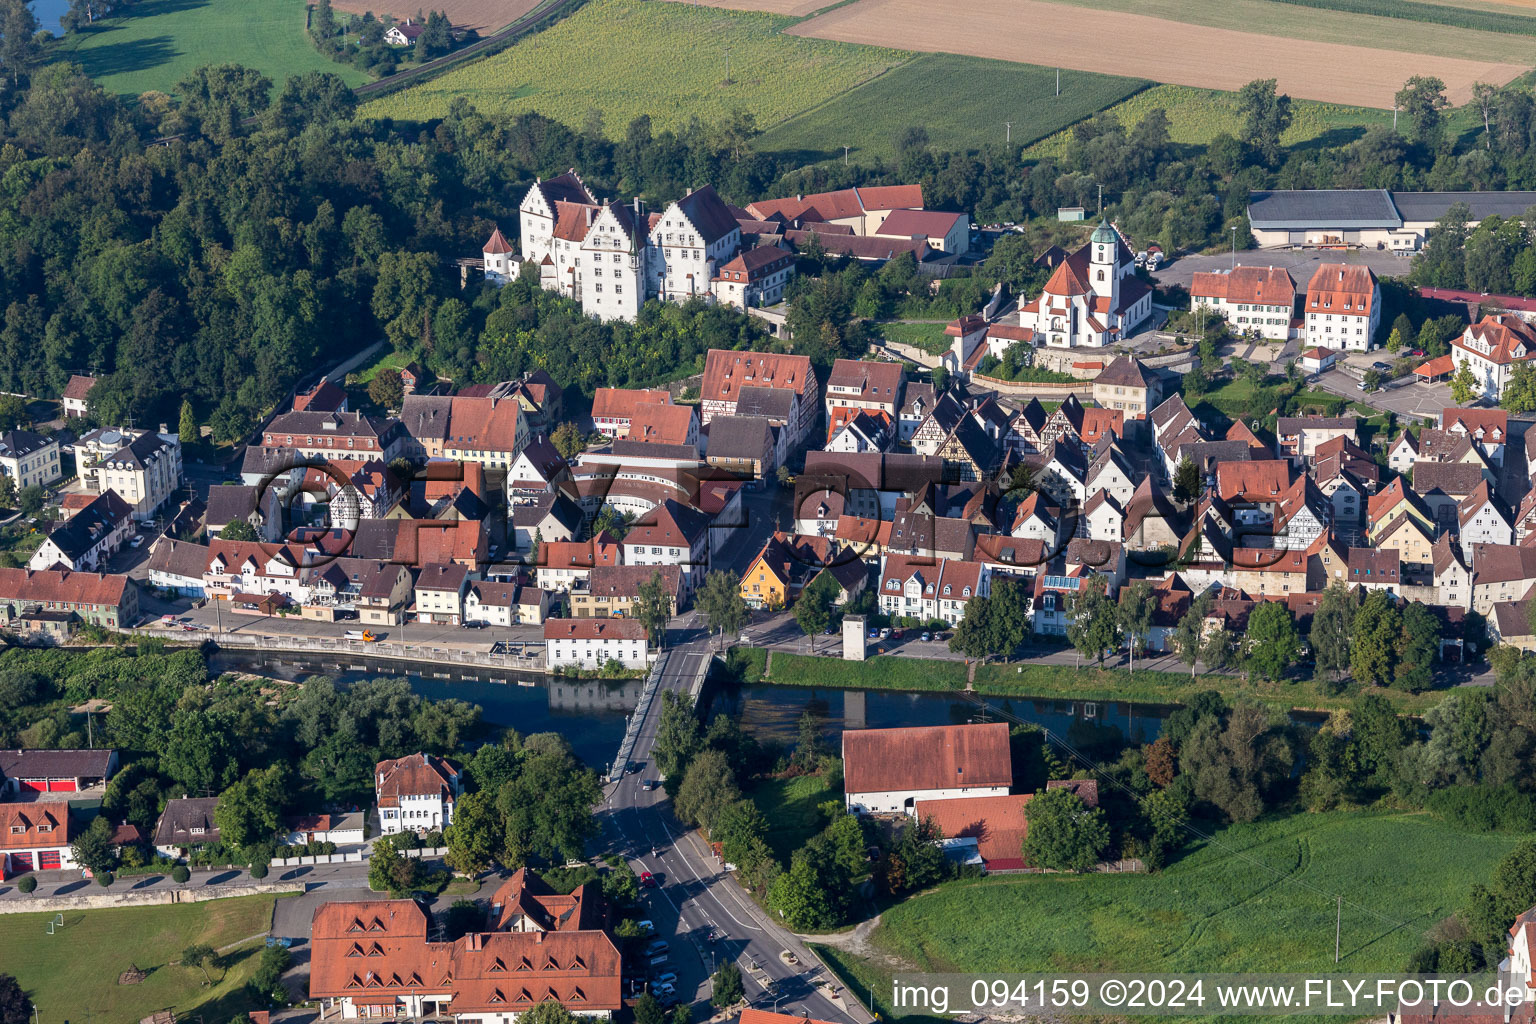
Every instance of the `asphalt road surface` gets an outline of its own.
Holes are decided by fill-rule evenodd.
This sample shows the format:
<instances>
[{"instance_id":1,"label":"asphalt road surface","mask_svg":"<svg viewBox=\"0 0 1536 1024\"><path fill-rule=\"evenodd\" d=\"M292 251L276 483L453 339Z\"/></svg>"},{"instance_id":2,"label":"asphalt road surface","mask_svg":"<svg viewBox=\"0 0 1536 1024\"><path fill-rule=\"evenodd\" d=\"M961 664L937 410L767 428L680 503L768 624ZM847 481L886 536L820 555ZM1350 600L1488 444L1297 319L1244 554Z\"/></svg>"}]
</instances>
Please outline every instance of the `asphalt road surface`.
<instances>
[{"instance_id":1,"label":"asphalt road surface","mask_svg":"<svg viewBox=\"0 0 1536 1024\"><path fill-rule=\"evenodd\" d=\"M849 1024L868 1024L872 1019L793 934L776 925L715 859L698 835L683 828L672 813L670 800L660 786L647 792L642 782L657 777L651 758L662 704L660 690L685 690L701 659L711 657L709 639L693 625L691 614L673 634L673 655L637 737L632 759L641 767L610 786L600 814L611 845L621 851L637 874L650 871L659 884L643 891L647 912L659 935L670 940L670 961L660 968L678 974L677 993L686 1002L707 1003L711 994L709 977L717 964L731 957L741 967L748 1000L756 1007ZM835 986L837 1001L828 997L821 984ZM793 965L782 955L787 952L799 962Z\"/></svg>"}]
</instances>

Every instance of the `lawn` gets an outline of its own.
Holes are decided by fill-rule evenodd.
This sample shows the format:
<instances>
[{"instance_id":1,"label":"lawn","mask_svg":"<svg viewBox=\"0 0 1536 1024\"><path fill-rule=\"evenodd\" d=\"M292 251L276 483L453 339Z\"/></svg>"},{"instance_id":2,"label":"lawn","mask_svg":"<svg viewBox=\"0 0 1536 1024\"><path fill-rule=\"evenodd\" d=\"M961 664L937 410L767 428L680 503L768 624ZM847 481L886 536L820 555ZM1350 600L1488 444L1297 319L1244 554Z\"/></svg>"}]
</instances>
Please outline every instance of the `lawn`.
<instances>
[{"instance_id":1,"label":"lawn","mask_svg":"<svg viewBox=\"0 0 1536 1024\"><path fill-rule=\"evenodd\" d=\"M178 81L199 66L234 62L257 69L273 80L275 92L288 76L314 71L333 72L354 86L370 79L360 71L324 58L313 46L306 32L306 13L304 0L139 0L122 16L101 20L83 32L66 36L54 52L61 59L79 63L105 90L133 97L148 91L171 92Z\"/></svg>"},{"instance_id":2,"label":"lawn","mask_svg":"<svg viewBox=\"0 0 1536 1024\"><path fill-rule=\"evenodd\" d=\"M952 691L965 688L968 667L961 661L924 660L906 657L874 656L862 662L849 662L831 658L789 654L775 651L762 680L778 685L801 686L830 686L857 689L886 689L910 691Z\"/></svg>"},{"instance_id":3,"label":"lawn","mask_svg":"<svg viewBox=\"0 0 1536 1024\"><path fill-rule=\"evenodd\" d=\"M943 333L948 322L940 321L930 322L891 322L875 324L875 329L886 342L913 346L931 355L940 355L950 350L952 339Z\"/></svg>"},{"instance_id":4,"label":"lawn","mask_svg":"<svg viewBox=\"0 0 1536 1024\"><path fill-rule=\"evenodd\" d=\"M821 831L826 824L817 808L821 802L842 798L842 791L831 789L826 779L818 775L804 775L788 779L769 779L759 782L750 793L751 798L768 822L769 830L765 838L780 863L787 866L794 851L802 847L809 838Z\"/></svg>"},{"instance_id":5,"label":"lawn","mask_svg":"<svg viewBox=\"0 0 1536 1024\"><path fill-rule=\"evenodd\" d=\"M64 927L53 935L45 934L50 913L0 915L0 946L5 971L14 975L36 1005L40 1020L134 1021L162 1008L172 1008L180 1015L200 1008L210 1022L226 1020L249 1007L241 990L255 968L261 941L271 924L273 896L253 896L175 905L63 912ZM258 940L226 954L220 967L209 968L215 984L205 988L201 971L172 964L186 946L202 942L217 949L255 936ZM133 966L149 974L140 985L118 986L118 975Z\"/></svg>"},{"instance_id":6,"label":"lawn","mask_svg":"<svg viewBox=\"0 0 1536 1024\"><path fill-rule=\"evenodd\" d=\"M1061 72L1061 95L1057 97L1055 69L957 55L931 54L919 57L766 131L759 144L761 150L800 151L807 163L843 155L841 146L850 145L852 161L892 160L896 135L911 125L923 126L938 149L962 150L1004 143L1008 133L1005 122L1012 121L1012 141L1023 145L1052 134L1134 94L1148 85L1145 80L1068 70Z\"/></svg>"},{"instance_id":7,"label":"lawn","mask_svg":"<svg viewBox=\"0 0 1536 1024\"><path fill-rule=\"evenodd\" d=\"M1158 875L1128 874L997 876L974 882L952 883L888 909L871 939L877 951L924 972L1347 972L1353 974L1401 971L1429 928L1462 905L1472 884L1482 881L1520 837L1462 834L1423 815L1342 813L1294 815L1282 820L1227 827ZM887 967L840 954L837 964L857 977L856 993L874 992L877 1012L898 1019L878 997L889 990ZM1333 966L1336 893L1344 896L1341 964Z\"/></svg>"},{"instance_id":8,"label":"lawn","mask_svg":"<svg viewBox=\"0 0 1536 1024\"><path fill-rule=\"evenodd\" d=\"M1162 108L1169 117L1171 139L1181 144L1204 145L1221 132L1240 136L1244 122L1235 93L1175 85L1156 85L1108 108L1129 129L1153 109ZM1367 126L1391 123L1391 112L1304 100L1294 100L1292 124L1282 138L1287 145L1340 145L1363 135ZM1066 150L1071 134L1064 130L1041 140L1023 152L1026 160L1049 156L1060 157Z\"/></svg>"},{"instance_id":9,"label":"lawn","mask_svg":"<svg viewBox=\"0 0 1536 1024\"><path fill-rule=\"evenodd\" d=\"M647 113L655 129L680 128L695 117L707 124L720 123L739 110L754 115L758 128L767 128L838 95L911 59L902 51L787 36L780 31L794 20L774 15L634 0L593 0L575 14L493 56L468 63L428 82L366 104L362 111L371 116L418 120L445 116L451 101L462 96L486 113L532 110L574 126L584 126L597 111L609 137L623 138L630 120Z\"/></svg>"}]
</instances>

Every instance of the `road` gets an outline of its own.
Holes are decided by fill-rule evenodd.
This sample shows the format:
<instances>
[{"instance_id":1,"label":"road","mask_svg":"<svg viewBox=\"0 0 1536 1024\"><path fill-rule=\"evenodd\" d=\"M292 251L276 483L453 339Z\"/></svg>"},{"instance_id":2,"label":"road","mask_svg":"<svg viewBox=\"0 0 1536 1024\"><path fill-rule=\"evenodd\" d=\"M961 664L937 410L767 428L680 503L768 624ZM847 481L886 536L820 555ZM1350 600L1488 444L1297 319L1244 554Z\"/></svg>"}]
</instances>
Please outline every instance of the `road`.
<instances>
[{"instance_id":1,"label":"road","mask_svg":"<svg viewBox=\"0 0 1536 1024\"><path fill-rule=\"evenodd\" d=\"M733 957L742 970L748 1000L756 1007L851 1024L868 1024L873 1018L847 994L798 938L775 923L718 863L695 832L685 831L672 814L670 800L662 788L646 791L641 781L656 777L651 757L661 710L660 690L685 688L700 660L711 656L708 636L694 625L692 615L684 617L673 636L673 656L636 741L632 760L641 764L640 770L609 786L599 813L609 848L619 850L637 873L650 871L661 884L645 891L649 917L671 944L671 959L665 968L678 974L677 992L687 1001L707 1003L710 996L709 976L720 961ZM781 955L787 952L799 961L794 966ZM822 982L837 988L830 997Z\"/></svg>"}]
</instances>

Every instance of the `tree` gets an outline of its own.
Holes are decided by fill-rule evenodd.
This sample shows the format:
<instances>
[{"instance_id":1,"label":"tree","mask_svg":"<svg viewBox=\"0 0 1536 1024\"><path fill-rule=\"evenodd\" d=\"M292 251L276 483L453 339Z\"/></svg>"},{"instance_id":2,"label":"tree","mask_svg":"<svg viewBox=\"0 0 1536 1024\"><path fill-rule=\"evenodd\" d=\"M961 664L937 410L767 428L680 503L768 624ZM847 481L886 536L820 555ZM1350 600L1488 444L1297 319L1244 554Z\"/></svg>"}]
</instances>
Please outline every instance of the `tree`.
<instances>
[{"instance_id":1,"label":"tree","mask_svg":"<svg viewBox=\"0 0 1536 1024\"><path fill-rule=\"evenodd\" d=\"M1357 681L1368 686L1388 686L1393 681L1402 628L1402 616L1389 596L1382 590L1368 593L1355 616L1350 663L1350 675Z\"/></svg>"},{"instance_id":2,"label":"tree","mask_svg":"<svg viewBox=\"0 0 1536 1024\"><path fill-rule=\"evenodd\" d=\"M671 616L671 598L667 591L665 580L658 568L649 579L640 585L634 610L635 617L646 629L649 636L659 649L664 645L667 624Z\"/></svg>"},{"instance_id":3,"label":"tree","mask_svg":"<svg viewBox=\"0 0 1536 1024\"><path fill-rule=\"evenodd\" d=\"M1416 75L1409 78L1402 89L1397 92L1394 100L1396 109L1401 109L1407 116L1412 124L1411 140L1432 150L1438 148L1442 137L1443 110L1450 104L1445 95L1445 84L1440 78Z\"/></svg>"},{"instance_id":4,"label":"tree","mask_svg":"<svg viewBox=\"0 0 1536 1024\"><path fill-rule=\"evenodd\" d=\"M1478 111L1483 121L1484 131L1485 150L1491 150L1492 137L1491 123L1494 112L1498 108L1499 94L1499 89L1493 85L1479 82L1474 84L1472 88L1473 105Z\"/></svg>"},{"instance_id":5,"label":"tree","mask_svg":"<svg viewBox=\"0 0 1536 1024\"><path fill-rule=\"evenodd\" d=\"M653 749L656 766L666 779L681 782L683 772L702 746L699 734L699 724L691 696L667 689L662 694L662 708Z\"/></svg>"},{"instance_id":6,"label":"tree","mask_svg":"<svg viewBox=\"0 0 1536 1024\"><path fill-rule=\"evenodd\" d=\"M0 1024L31 1024L33 1007L31 1002L15 978L9 974L0 974Z\"/></svg>"},{"instance_id":7,"label":"tree","mask_svg":"<svg viewBox=\"0 0 1536 1024\"><path fill-rule=\"evenodd\" d=\"M330 0L319 0L312 16L309 29L312 37L325 48L330 49L333 45L332 41L337 33L334 13Z\"/></svg>"},{"instance_id":8,"label":"tree","mask_svg":"<svg viewBox=\"0 0 1536 1024\"><path fill-rule=\"evenodd\" d=\"M1205 618L1209 611L1212 600L1208 591L1194 601L1176 626L1174 634L1174 642L1181 660L1190 667L1192 680L1205 642Z\"/></svg>"},{"instance_id":9,"label":"tree","mask_svg":"<svg viewBox=\"0 0 1536 1024\"><path fill-rule=\"evenodd\" d=\"M208 966L216 961L217 954L211 946L204 944L195 944L187 946L182 952L180 959L184 966L199 968L202 972L205 980L204 985L212 985L211 977L208 972Z\"/></svg>"},{"instance_id":10,"label":"tree","mask_svg":"<svg viewBox=\"0 0 1536 1024\"><path fill-rule=\"evenodd\" d=\"M1382 371L1373 368L1368 370L1363 374L1362 382L1367 392L1373 392L1380 388L1383 377Z\"/></svg>"},{"instance_id":11,"label":"tree","mask_svg":"<svg viewBox=\"0 0 1536 1024\"><path fill-rule=\"evenodd\" d=\"M811 648L814 653L816 638L831 625L833 602L839 586L831 573L824 570L819 572L809 584L803 588L794 606L794 616L797 624L805 635L810 638Z\"/></svg>"},{"instance_id":12,"label":"tree","mask_svg":"<svg viewBox=\"0 0 1536 1024\"><path fill-rule=\"evenodd\" d=\"M503 837L504 827L496 811L494 792L482 791L464 795L456 803L452 823L443 833L448 850L446 857L448 864L456 870L474 876L492 867Z\"/></svg>"},{"instance_id":13,"label":"tree","mask_svg":"<svg viewBox=\"0 0 1536 1024\"><path fill-rule=\"evenodd\" d=\"M427 18L421 34L416 41L415 47L417 59L422 63L448 53L452 47L452 40L449 21L444 13L437 11L432 11Z\"/></svg>"},{"instance_id":14,"label":"tree","mask_svg":"<svg viewBox=\"0 0 1536 1024\"><path fill-rule=\"evenodd\" d=\"M373 891L388 891L392 898L402 898L416 888L419 882L420 860L402 856L392 843L375 843L369 861L369 886Z\"/></svg>"},{"instance_id":15,"label":"tree","mask_svg":"<svg viewBox=\"0 0 1536 1024\"><path fill-rule=\"evenodd\" d=\"M377 405L387 410L396 410L401 408L404 395L404 378L396 368L386 368L379 371L369 383L367 391L369 398Z\"/></svg>"},{"instance_id":16,"label":"tree","mask_svg":"<svg viewBox=\"0 0 1536 1024\"><path fill-rule=\"evenodd\" d=\"M519 1017L520 1024L578 1024L578 1018L569 1010L559 1002L553 999L549 999L535 1005Z\"/></svg>"},{"instance_id":17,"label":"tree","mask_svg":"<svg viewBox=\"0 0 1536 1024\"><path fill-rule=\"evenodd\" d=\"M744 986L740 969L733 960L727 960L721 964L712 978L712 993L711 1002L717 1009L724 1009L733 1006L744 998Z\"/></svg>"},{"instance_id":18,"label":"tree","mask_svg":"<svg viewBox=\"0 0 1536 1024\"><path fill-rule=\"evenodd\" d=\"M496 807L504 823L503 848L497 859L509 867L522 866L531 856L553 861L581 857L585 844L601 830L591 810L603 795L596 775L577 760L563 739L552 734L535 734L526 740L518 775L499 791ZM559 744L543 748L535 743L545 735Z\"/></svg>"},{"instance_id":19,"label":"tree","mask_svg":"<svg viewBox=\"0 0 1536 1024\"><path fill-rule=\"evenodd\" d=\"M1201 653L1201 659L1210 671L1219 672L1231 666L1234 662L1237 651L1236 637L1227 629L1223 627L1212 631L1207 637Z\"/></svg>"},{"instance_id":20,"label":"tree","mask_svg":"<svg viewBox=\"0 0 1536 1024\"><path fill-rule=\"evenodd\" d=\"M175 93L182 99L177 114L182 132L202 135L216 142L225 142L241 134L244 122L264 111L270 103L271 81L258 71L234 64L200 66L176 85Z\"/></svg>"},{"instance_id":21,"label":"tree","mask_svg":"<svg viewBox=\"0 0 1536 1024\"><path fill-rule=\"evenodd\" d=\"M276 764L268 768L252 770L243 778L226 789L220 797L214 812L214 820L220 831L220 839L227 845L240 849L259 843L270 841L278 832L292 789L291 769L285 764Z\"/></svg>"},{"instance_id":22,"label":"tree","mask_svg":"<svg viewBox=\"0 0 1536 1024\"><path fill-rule=\"evenodd\" d=\"M1459 405L1464 405L1470 402L1475 396L1477 392L1477 379L1473 372L1467 359L1463 358L1450 382L1453 401Z\"/></svg>"},{"instance_id":23,"label":"tree","mask_svg":"<svg viewBox=\"0 0 1536 1024\"><path fill-rule=\"evenodd\" d=\"M14 479L0 470L0 506L15 508L18 503L18 497Z\"/></svg>"},{"instance_id":24,"label":"tree","mask_svg":"<svg viewBox=\"0 0 1536 1024\"><path fill-rule=\"evenodd\" d=\"M104 815L98 814L87 829L80 833L71 847L74 860L94 875L110 871L117 866L117 857L112 841L112 827Z\"/></svg>"},{"instance_id":25,"label":"tree","mask_svg":"<svg viewBox=\"0 0 1536 1024\"><path fill-rule=\"evenodd\" d=\"M1080 873L1092 870L1109 844L1110 832L1102 809L1087 807L1075 793L1064 787L1038 793L1024 806L1028 828L1021 848L1025 860L1032 866Z\"/></svg>"},{"instance_id":26,"label":"tree","mask_svg":"<svg viewBox=\"0 0 1536 1024\"><path fill-rule=\"evenodd\" d=\"M1152 616L1156 606L1151 583L1145 580L1137 580L1121 590L1118 610L1119 624L1122 632L1127 639L1131 656L1130 669L1134 673L1134 657L1139 648L1144 651L1147 634L1151 629Z\"/></svg>"},{"instance_id":27,"label":"tree","mask_svg":"<svg viewBox=\"0 0 1536 1024\"><path fill-rule=\"evenodd\" d=\"M258 541L259 537L255 529L247 519L233 519L222 527L218 535L219 539L227 541L250 542Z\"/></svg>"},{"instance_id":28,"label":"tree","mask_svg":"<svg viewBox=\"0 0 1536 1024\"><path fill-rule=\"evenodd\" d=\"M1177 764L1174 745L1166 736L1158 739L1144 748L1144 768L1149 780L1159 787L1167 787L1175 780Z\"/></svg>"},{"instance_id":29,"label":"tree","mask_svg":"<svg viewBox=\"0 0 1536 1024\"><path fill-rule=\"evenodd\" d=\"M697 598L697 603L711 629L718 631L722 638L728 634L737 634L747 621L747 607L741 595L738 581L733 574L722 570L715 570L707 575Z\"/></svg>"},{"instance_id":30,"label":"tree","mask_svg":"<svg viewBox=\"0 0 1536 1024\"><path fill-rule=\"evenodd\" d=\"M710 832L714 823L723 809L741 799L739 788L724 752L707 748L695 756L685 771L674 802L675 810L679 817Z\"/></svg>"},{"instance_id":31,"label":"tree","mask_svg":"<svg viewBox=\"0 0 1536 1024\"><path fill-rule=\"evenodd\" d=\"M636 999L632 1008L633 1020L634 1024L663 1024L665 1012L654 995L648 989Z\"/></svg>"},{"instance_id":32,"label":"tree","mask_svg":"<svg viewBox=\"0 0 1536 1024\"><path fill-rule=\"evenodd\" d=\"M1000 576L995 578L989 595L984 598L974 598L967 604L965 613L949 642L950 648L971 658L984 658L999 654L1006 660L1023 644L1032 631L1031 596L1028 589L1015 580Z\"/></svg>"},{"instance_id":33,"label":"tree","mask_svg":"<svg viewBox=\"0 0 1536 1024\"><path fill-rule=\"evenodd\" d=\"M1343 671L1349 666L1355 615L1358 605L1355 592L1346 587L1341 580L1336 580L1325 589L1313 617L1309 639L1318 672L1333 674Z\"/></svg>"},{"instance_id":34,"label":"tree","mask_svg":"<svg viewBox=\"0 0 1536 1024\"><path fill-rule=\"evenodd\" d=\"M1250 612L1246 634L1247 648L1245 662L1250 671L1265 679L1280 680L1299 655L1299 642L1293 617L1285 604L1279 601L1262 601Z\"/></svg>"},{"instance_id":35,"label":"tree","mask_svg":"<svg viewBox=\"0 0 1536 1024\"><path fill-rule=\"evenodd\" d=\"M950 376L947 368L940 364L933 367L930 373L930 379L935 395L941 395L947 390Z\"/></svg>"},{"instance_id":36,"label":"tree","mask_svg":"<svg viewBox=\"0 0 1536 1024\"><path fill-rule=\"evenodd\" d=\"M558 425L550 435L550 441L563 458L570 460L585 449L585 441L574 422L567 421Z\"/></svg>"},{"instance_id":37,"label":"tree","mask_svg":"<svg viewBox=\"0 0 1536 1024\"><path fill-rule=\"evenodd\" d=\"M0 62L0 68L10 77L13 88L17 88L22 78L30 75L45 59L43 48L38 39L39 24L29 5L22 0L5 0L3 10L0 14Z\"/></svg>"},{"instance_id":38,"label":"tree","mask_svg":"<svg viewBox=\"0 0 1536 1024\"><path fill-rule=\"evenodd\" d=\"M1244 117L1243 141L1257 153L1263 163L1271 166L1277 163L1281 154L1281 138L1291 122L1292 116L1290 96L1277 93L1277 79L1253 80L1239 91L1239 109Z\"/></svg>"},{"instance_id":39,"label":"tree","mask_svg":"<svg viewBox=\"0 0 1536 1024\"><path fill-rule=\"evenodd\" d=\"M41 486L34 484L21 489L17 496L17 508L24 515L29 516L34 515L42 509L47 499L47 493Z\"/></svg>"},{"instance_id":40,"label":"tree","mask_svg":"<svg viewBox=\"0 0 1536 1024\"><path fill-rule=\"evenodd\" d=\"M287 948L279 944L264 948L260 954L257 968L248 984L249 989L258 1001L265 1005L286 1001L287 995L280 980L292 963L292 956Z\"/></svg>"},{"instance_id":41,"label":"tree","mask_svg":"<svg viewBox=\"0 0 1536 1024\"><path fill-rule=\"evenodd\" d=\"M1187 454L1181 459L1176 468L1174 476L1174 494L1177 499L1184 502L1192 501L1199 496L1201 489L1201 477L1198 466Z\"/></svg>"},{"instance_id":42,"label":"tree","mask_svg":"<svg viewBox=\"0 0 1536 1024\"><path fill-rule=\"evenodd\" d=\"M190 399L184 398L181 405L179 417L178 438L184 449L196 444L200 439L200 429Z\"/></svg>"},{"instance_id":43,"label":"tree","mask_svg":"<svg viewBox=\"0 0 1536 1024\"><path fill-rule=\"evenodd\" d=\"M1402 628L1394 674L1394 686L1414 693L1430 688L1433 681L1433 666L1438 656L1441 627L1439 618L1422 603L1416 601L1408 604L1402 609Z\"/></svg>"},{"instance_id":44,"label":"tree","mask_svg":"<svg viewBox=\"0 0 1536 1024\"><path fill-rule=\"evenodd\" d=\"M1116 604L1107 596L1107 579L1096 574L1083 579L1079 589L1069 600L1068 614L1071 621L1067 631L1069 641L1082 655L1096 658L1102 668L1105 652L1116 648L1119 640L1119 624Z\"/></svg>"}]
</instances>

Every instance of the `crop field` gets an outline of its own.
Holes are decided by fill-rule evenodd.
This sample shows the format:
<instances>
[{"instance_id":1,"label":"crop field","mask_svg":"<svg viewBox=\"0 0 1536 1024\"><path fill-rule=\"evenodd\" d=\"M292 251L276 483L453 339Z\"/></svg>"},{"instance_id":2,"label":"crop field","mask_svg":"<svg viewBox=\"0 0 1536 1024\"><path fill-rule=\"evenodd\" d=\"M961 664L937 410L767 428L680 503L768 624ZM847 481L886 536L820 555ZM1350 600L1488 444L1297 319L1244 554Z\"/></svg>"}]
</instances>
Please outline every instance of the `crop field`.
<instances>
[{"instance_id":1,"label":"crop field","mask_svg":"<svg viewBox=\"0 0 1536 1024\"><path fill-rule=\"evenodd\" d=\"M1049 135L1122 100L1151 84L1143 80L1072 71L1061 72L1061 96L1056 96L1056 70L948 54L924 54L767 131L759 143L764 150L803 151L809 161L842 155L841 144L854 147L849 159L893 158L895 137L907 126L922 125L937 148L965 150L1005 141L1006 121L1013 121L1012 142L1027 143Z\"/></svg>"},{"instance_id":2,"label":"crop field","mask_svg":"<svg viewBox=\"0 0 1536 1024\"><path fill-rule=\"evenodd\" d=\"M148 91L170 92L175 84L196 68L205 64L238 63L261 70L278 88L287 77L311 71L332 71L353 86L367 81L369 77L347 65L332 62L317 51L306 34L305 0L141 0L120 16L102 20L84 31L66 36L53 53L61 59L76 62L107 91L133 97Z\"/></svg>"},{"instance_id":3,"label":"crop field","mask_svg":"<svg viewBox=\"0 0 1536 1024\"><path fill-rule=\"evenodd\" d=\"M1161 107L1169 116L1171 137L1177 143L1203 145L1220 133L1240 134L1243 120L1235 93L1173 85L1159 85L1137 93L1124 101L1107 108L1129 129L1154 109ZM1293 121L1282 140L1288 145L1311 143L1319 146L1344 144L1362 135L1373 123L1390 125L1392 118L1390 111L1299 100L1293 103ZM1025 159L1063 155L1070 138L1070 130L1063 130L1041 140L1025 150Z\"/></svg>"},{"instance_id":4,"label":"crop field","mask_svg":"<svg viewBox=\"0 0 1536 1024\"><path fill-rule=\"evenodd\" d=\"M787 31L797 35L929 52L952 52L1029 63L1045 53L1058 55L1065 66L1087 71L1111 69L1125 75L1205 88L1235 90L1256 77L1276 77L1280 90L1296 98L1390 108L1396 91L1409 73L1437 76L1445 81L1452 102L1465 103L1475 82L1506 83L1526 70L1523 64L1443 56L1439 47L1405 61L1400 52L1202 25L1180 24L1154 16L1028 0L975 0L964 5L941 5L931 0L859 0L795 25ZM1199 60L1176 59L1176 54L1199 54Z\"/></svg>"},{"instance_id":5,"label":"crop field","mask_svg":"<svg viewBox=\"0 0 1536 1024\"><path fill-rule=\"evenodd\" d=\"M464 97L484 112L534 110L574 126L586 123L592 110L599 111L609 136L622 137L631 119L649 113L655 129L678 128L694 116L705 123L718 123L739 110L753 114L762 129L843 93L906 61L911 55L884 48L794 37L781 32L792 20L771 14L734 12L641 0L594 0L572 16L492 57L467 63L431 81L369 103L363 109L367 115L405 119L444 117L453 98Z\"/></svg>"},{"instance_id":6,"label":"crop field","mask_svg":"<svg viewBox=\"0 0 1536 1024\"><path fill-rule=\"evenodd\" d=\"M444 11L455 28L473 29L483 35L506 26L539 6L542 0L431 0L427 9ZM419 0L335 0L333 6L336 11L357 14L362 14L370 11L379 16L388 14L400 19L413 18L424 9Z\"/></svg>"},{"instance_id":7,"label":"crop field","mask_svg":"<svg viewBox=\"0 0 1536 1024\"><path fill-rule=\"evenodd\" d=\"M1160 874L996 876L981 881L952 883L886 910L871 940L881 962L841 955L837 959L877 994L889 992L889 968L926 972L1297 972L1398 972L1431 926L1463 905L1472 884L1482 881L1520 837L1464 834L1426 817L1339 812L1227 827ZM1335 894L1343 894L1341 963L1334 967ZM872 1009L899 1017L877 999Z\"/></svg>"},{"instance_id":8,"label":"crop field","mask_svg":"<svg viewBox=\"0 0 1536 1024\"><path fill-rule=\"evenodd\" d=\"M730 10L755 11L770 13L796 18L804 17L829 6L839 0L705 0L703 6ZM698 6L701 0L670 0L676 2Z\"/></svg>"}]
</instances>

